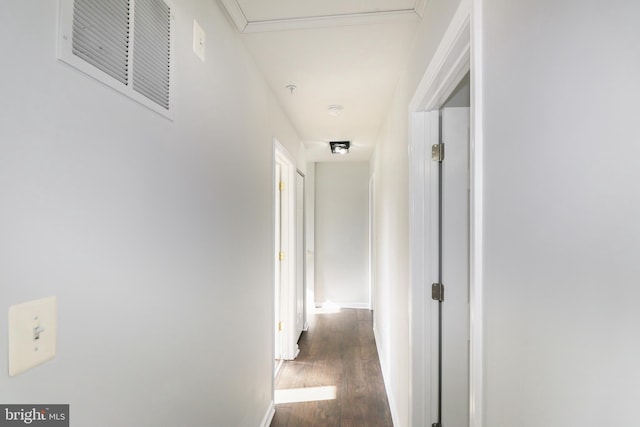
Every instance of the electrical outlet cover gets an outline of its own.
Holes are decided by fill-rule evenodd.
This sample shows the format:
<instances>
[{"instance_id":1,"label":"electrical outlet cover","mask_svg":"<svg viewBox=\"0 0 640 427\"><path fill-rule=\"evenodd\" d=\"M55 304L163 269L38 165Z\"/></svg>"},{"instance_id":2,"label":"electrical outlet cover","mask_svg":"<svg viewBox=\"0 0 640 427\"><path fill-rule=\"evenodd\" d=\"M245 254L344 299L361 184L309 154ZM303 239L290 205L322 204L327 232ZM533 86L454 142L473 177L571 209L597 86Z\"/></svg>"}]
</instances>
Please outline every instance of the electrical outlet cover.
<instances>
[{"instance_id":1,"label":"electrical outlet cover","mask_svg":"<svg viewBox=\"0 0 640 427\"><path fill-rule=\"evenodd\" d=\"M9 376L15 376L54 358L56 353L57 331L57 298L53 296L12 306L9 309L8 323L9 329Z\"/></svg>"}]
</instances>

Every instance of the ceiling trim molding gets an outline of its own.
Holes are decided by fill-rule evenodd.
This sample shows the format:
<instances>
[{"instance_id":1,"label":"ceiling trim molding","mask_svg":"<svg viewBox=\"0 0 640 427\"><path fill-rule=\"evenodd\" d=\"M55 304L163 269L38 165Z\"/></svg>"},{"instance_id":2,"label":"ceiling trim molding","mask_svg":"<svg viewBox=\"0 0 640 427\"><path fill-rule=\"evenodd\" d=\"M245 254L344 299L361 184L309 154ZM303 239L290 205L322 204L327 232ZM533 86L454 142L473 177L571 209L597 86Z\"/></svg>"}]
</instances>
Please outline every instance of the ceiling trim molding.
<instances>
[{"instance_id":1,"label":"ceiling trim molding","mask_svg":"<svg viewBox=\"0 0 640 427\"><path fill-rule=\"evenodd\" d=\"M430 0L416 0L416 4L414 8L415 12L418 16L422 17L424 16L424 12L429 1Z\"/></svg>"},{"instance_id":2,"label":"ceiling trim molding","mask_svg":"<svg viewBox=\"0 0 640 427\"><path fill-rule=\"evenodd\" d=\"M247 33L293 30L353 25L376 24L395 22L399 20L416 21L419 17L414 9L408 10L385 12L377 12L326 16L303 18L249 22L242 32Z\"/></svg>"},{"instance_id":3,"label":"ceiling trim molding","mask_svg":"<svg viewBox=\"0 0 640 427\"><path fill-rule=\"evenodd\" d=\"M416 0L415 8L390 11L360 13L350 14L332 15L298 18L255 21L249 21L245 15L237 0L219 0L226 10L231 19L241 33L252 33L330 27L353 25L376 24L403 21L415 21L421 18L425 7L429 0Z\"/></svg>"},{"instance_id":4,"label":"ceiling trim molding","mask_svg":"<svg viewBox=\"0 0 640 427\"><path fill-rule=\"evenodd\" d=\"M248 21L239 5L236 0L219 0L222 4L233 22L236 26L240 32L244 32L248 24Z\"/></svg>"}]
</instances>

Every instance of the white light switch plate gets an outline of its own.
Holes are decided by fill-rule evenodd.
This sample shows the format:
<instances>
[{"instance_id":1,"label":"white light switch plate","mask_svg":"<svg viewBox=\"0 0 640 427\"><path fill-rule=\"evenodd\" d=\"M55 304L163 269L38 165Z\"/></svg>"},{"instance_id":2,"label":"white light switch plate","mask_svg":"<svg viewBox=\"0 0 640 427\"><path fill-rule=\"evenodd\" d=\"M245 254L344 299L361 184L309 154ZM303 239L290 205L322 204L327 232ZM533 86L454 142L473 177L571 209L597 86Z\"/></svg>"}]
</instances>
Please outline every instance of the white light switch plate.
<instances>
[{"instance_id":1,"label":"white light switch plate","mask_svg":"<svg viewBox=\"0 0 640 427\"><path fill-rule=\"evenodd\" d=\"M10 307L8 320L9 332L9 375L14 376L54 358L56 353L57 329L57 297L49 297L16 305Z\"/></svg>"},{"instance_id":2,"label":"white light switch plate","mask_svg":"<svg viewBox=\"0 0 640 427\"><path fill-rule=\"evenodd\" d=\"M194 20L193 35L193 49L197 56L204 62L205 60L205 32L198 23L198 22Z\"/></svg>"}]
</instances>

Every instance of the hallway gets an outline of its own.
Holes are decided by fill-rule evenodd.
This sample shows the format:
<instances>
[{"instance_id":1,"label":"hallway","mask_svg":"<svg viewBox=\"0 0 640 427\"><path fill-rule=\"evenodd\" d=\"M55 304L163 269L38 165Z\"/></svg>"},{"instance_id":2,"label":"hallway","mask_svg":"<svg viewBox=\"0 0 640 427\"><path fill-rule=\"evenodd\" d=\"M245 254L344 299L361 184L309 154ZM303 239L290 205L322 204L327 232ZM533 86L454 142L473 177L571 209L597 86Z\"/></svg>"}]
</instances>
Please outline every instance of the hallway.
<instances>
[{"instance_id":1,"label":"hallway","mask_svg":"<svg viewBox=\"0 0 640 427\"><path fill-rule=\"evenodd\" d=\"M322 426L331 427L389 427L393 425L386 394L372 328L372 314L370 310L352 309L343 309L335 312L317 313L311 318L309 331L304 333L299 341L300 353L296 360L284 363L276 379L276 412L270 427Z\"/></svg>"}]
</instances>

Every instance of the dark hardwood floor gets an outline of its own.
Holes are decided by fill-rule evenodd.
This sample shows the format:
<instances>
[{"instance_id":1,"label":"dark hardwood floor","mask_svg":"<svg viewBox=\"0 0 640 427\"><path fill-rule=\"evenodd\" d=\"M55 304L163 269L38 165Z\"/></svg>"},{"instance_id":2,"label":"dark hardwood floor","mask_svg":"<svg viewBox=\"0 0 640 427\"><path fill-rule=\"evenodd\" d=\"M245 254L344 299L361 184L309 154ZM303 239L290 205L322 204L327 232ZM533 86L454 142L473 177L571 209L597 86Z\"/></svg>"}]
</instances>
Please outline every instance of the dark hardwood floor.
<instances>
[{"instance_id":1,"label":"dark hardwood floor","mask_svg":"<svg viewBox=\"0 0 640 427\"><path fill-rule=\"evenodd\" d=\"M368 310L344 309L336 313L316 313L310 321L309 331L303 333L299 342L300 354L296 360L284 362L276 379L276 412L270 427L393 427L372 328L372 313ZM304 389L300 392L319 390L332 390L335 385L335 397L328 400L314 400L302 402L278 403L279 390L292 389Z\"/></svg>"}]
</instances>

